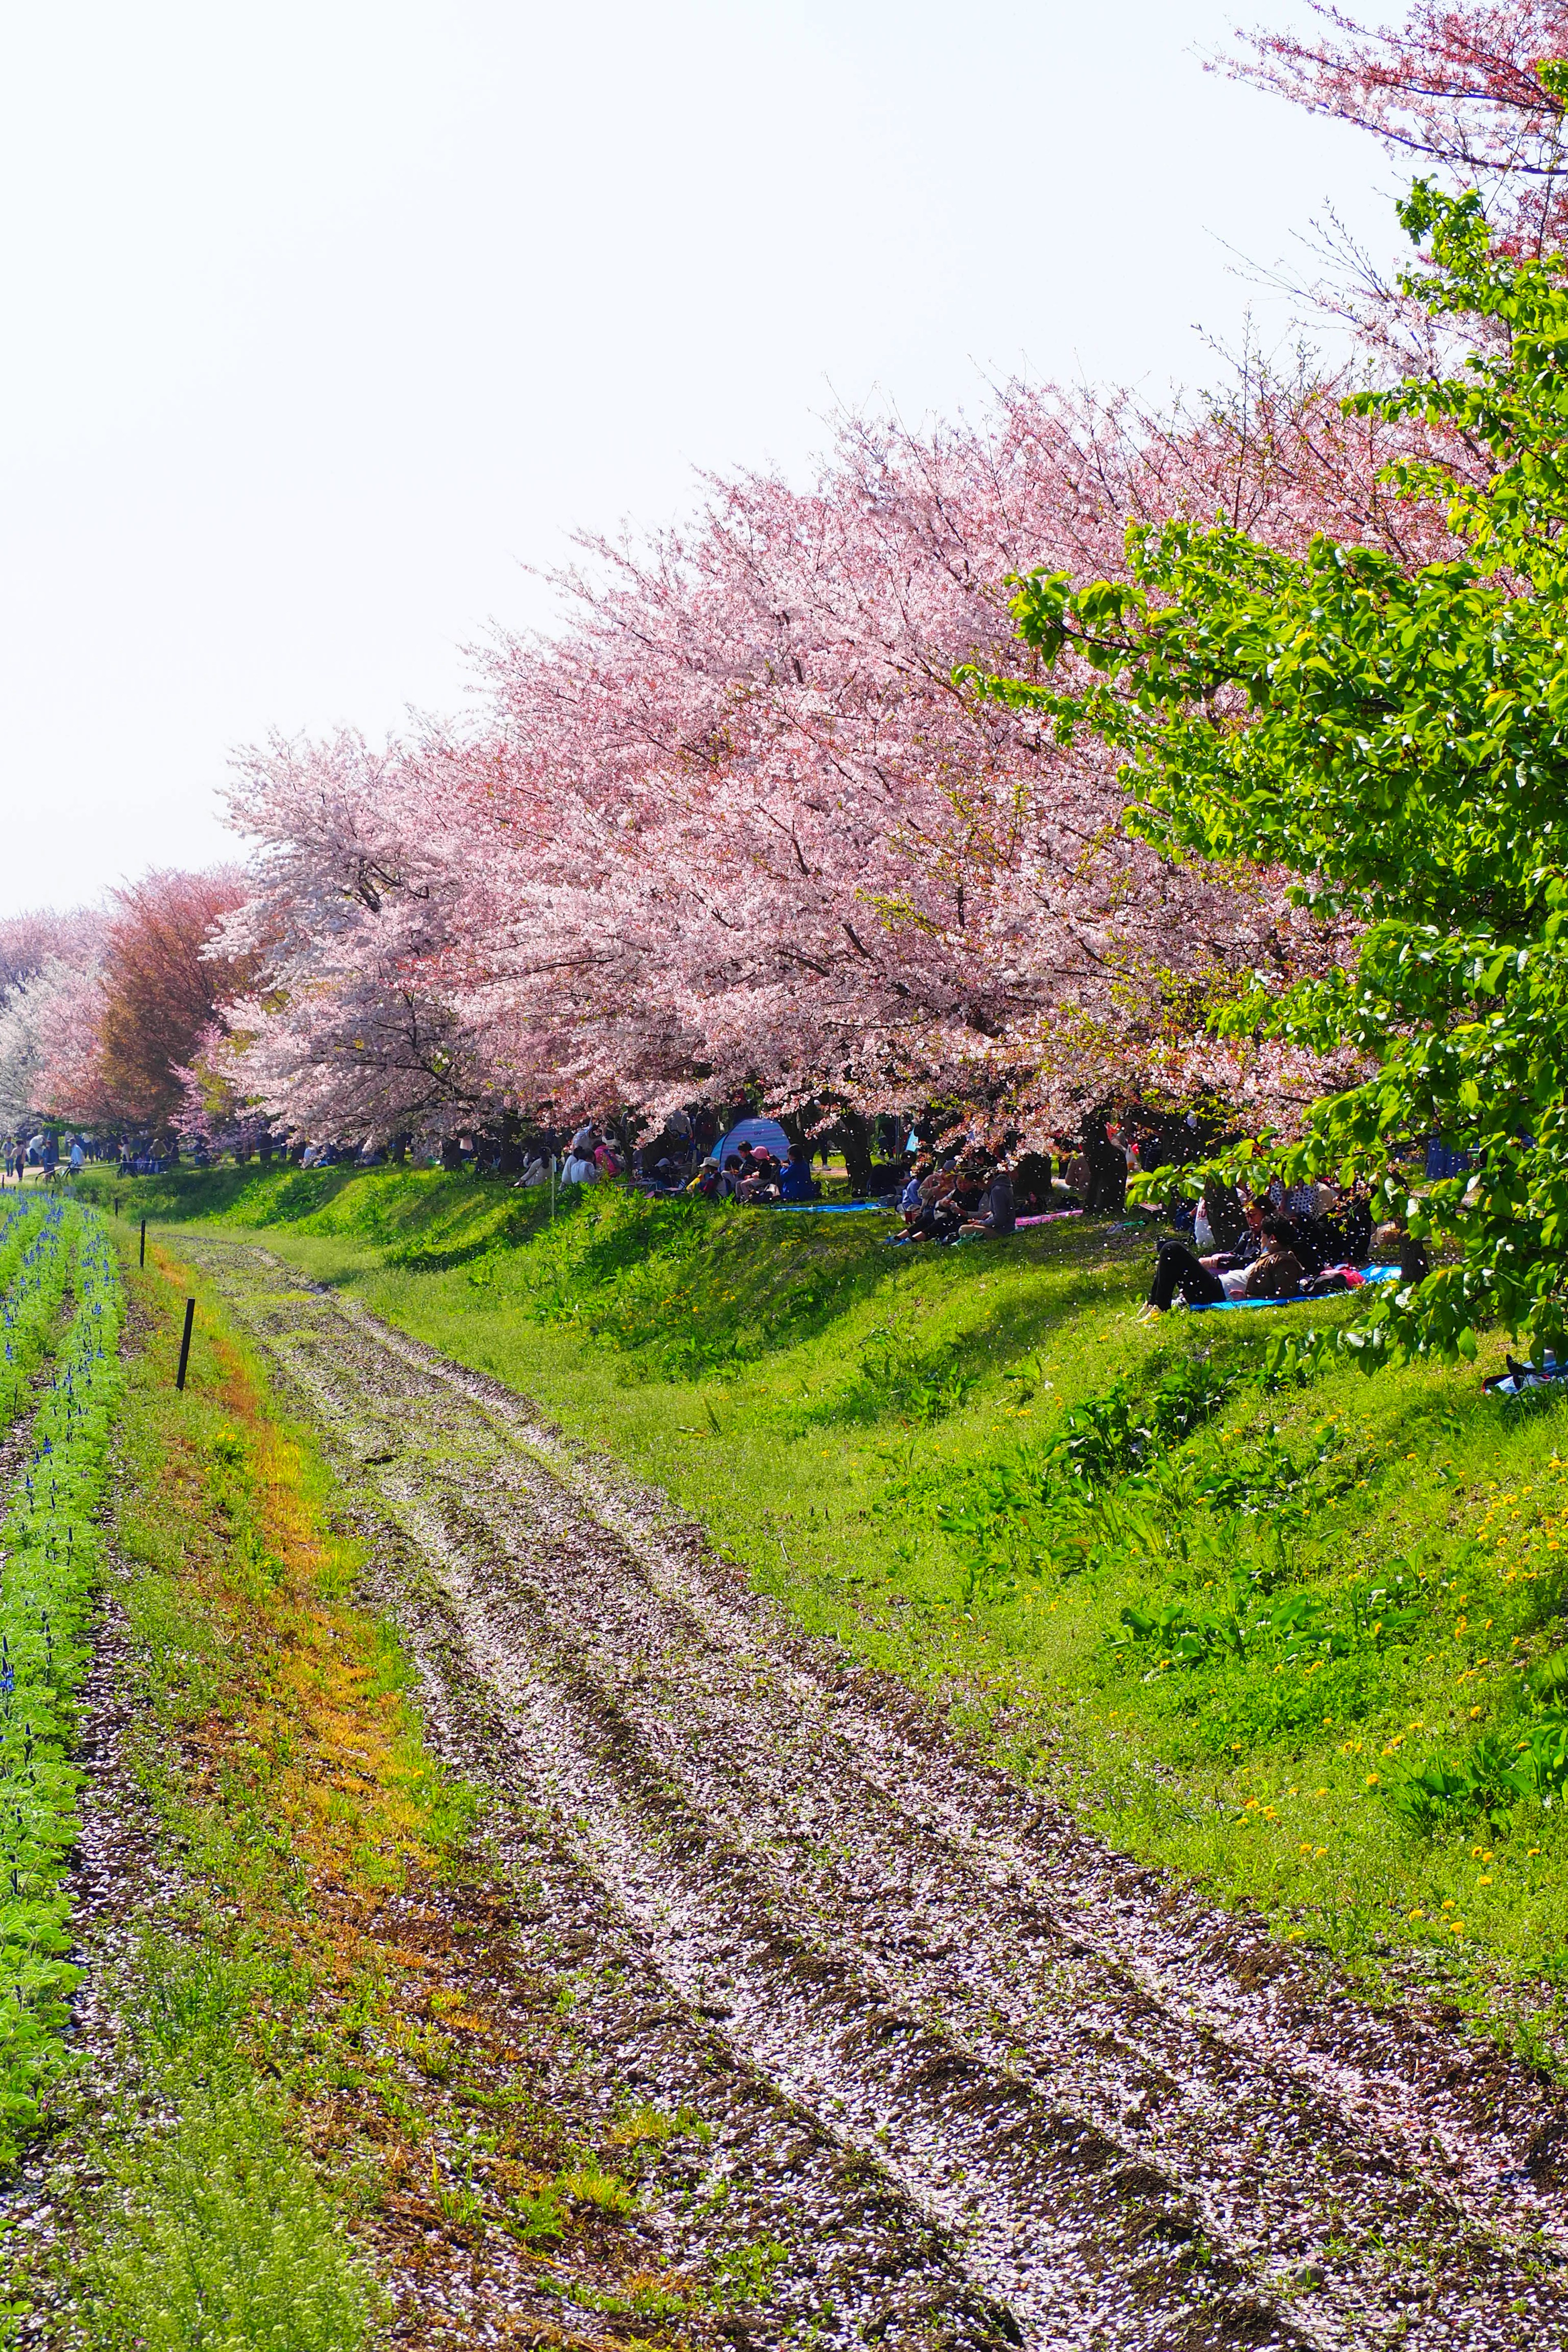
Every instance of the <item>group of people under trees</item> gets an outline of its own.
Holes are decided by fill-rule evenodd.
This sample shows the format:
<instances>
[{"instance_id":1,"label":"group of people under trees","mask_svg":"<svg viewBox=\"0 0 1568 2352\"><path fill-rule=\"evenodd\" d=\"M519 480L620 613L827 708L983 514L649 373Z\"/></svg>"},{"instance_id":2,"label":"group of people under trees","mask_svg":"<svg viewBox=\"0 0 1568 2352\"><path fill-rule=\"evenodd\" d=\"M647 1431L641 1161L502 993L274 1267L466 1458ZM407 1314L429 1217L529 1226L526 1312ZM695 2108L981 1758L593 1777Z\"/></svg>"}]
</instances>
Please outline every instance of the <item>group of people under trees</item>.
<instances>
[{"instance_id":1,"label":"group of people under trees","mask_svg":"<svg viewBox=\"0 0 1568 2352\"><path fill-rule=\"evenodd\" d=\"M62 1145L61 1138L51 1129L38 1131L29 1138L17 1134L0 1141L0 1181L12 1180L21 1185L30 1166L47 1182L52 1182L63 1162L74 1175L83 1168L89 1152L79 1136L74 1136Z\"/></svg>"},{"instance_id":2,"label":"group of people under trees","mask_svg":"<svg viewBox=\"0 0 1568 2352\"><path fill-rule=\"evenodd\" d=\"M796 1204L820 1198L821 1187L811 1174L811 1152L804 1144L792 1144L783 1161L767 1146L742 1141L723 1155L721 1165L710 1160L701 1166L688 1189L706 1198L727 1198L757 1205Z\"/></svg>"},{"instance_id":3,"label":"group of people under trees","mask_svg":"<svg viewBox=\"0 0 1568 2352\"><path fill-rule=\"evenodd\" d=\"M1373 1239L1371 1208L1364 1196L1305 1182L1287 1189L1276 1181L1264 1194L1244 1199L1232 1186L1210 1184L1194 1207L1191 1240L1176 1234L1160 1239L1153 1278L1140 1320L1168 1311L1179 1294L1189 1306L1205 1307L1244 1298L1280 1299L1347 1289L1358 1284Z\"/></svg>"},{"instance_id":4,"label":"group of people under trees","mask_svg":"<svg viewBox=\"0 0 1568 2352\"><path fill-rule=\"evenodd\" d=\"M575 1185L626 1180L650 1189L755 1205L797 1205L821 1200L822 1187L813 1172L814 1158L827 1155L826 1140L793 1141L783 1153L759 1139L717 1143L700 1159L691 1118L675 1113L660 1134L637 1150L586 1124L574 1133L558 1171L562 1183ZM940 1157L928 1150L915 1154L913 1136L902 1163L885 1171L892 1184L885 1198L896 1198L905 1221L900 1241L939 1241L1012 1233L1017 1215L1014 1178L1001 1162L973 1148ZM1028 1153L1018 1169L1028 1179L1023 1198L1031 1208L1051 1197L1051 1159ZM531 1150L518 1184L528 1186L549 1181L552 1165L542 1142Z\"/></svg>"},{"instance_id":5,"label":"group of people under trees","mask_svg":"<svg viewBox=\"0 0 1568 2352\"><path fill-rule=\"evenodd\" d=\"M900 1201L904 1230L895 1238L911 1244L1000 1236L1016 1231L1017 1213L1013 1180L1005 1167L974 1153L937 1160L926 1154L916 1160Z\"/></svg>"},{"instance_id":6,"label":"group of people under trees","mask_svg":"<svg viewBox=\"0 0 1568 2352\"><path fill-rule=\"evenodd\" d=\"M1193 1111L1140 1116L1136 1106L1119 1119L1102 1112L1086 1120L1079 1137L1057 1143L1055 1154L1027 1151L1012 1162L972 1142L943 1153L909 1139L901 1176L891 1167L902 1225L894 1241L910 1246L1000 1237L1050 1213L1124 1214L1129 1176L1197 1159L1218 1132ZM1350 1287L1359 1282L1373 1239L1371 1210L1365 1197L1309 1183L1284 1189L1277 1181L1265 1194L1245 1199L1234 1187L1210 1182L1194 1203L1173 1191L1167 1213L1177 1230L1159 1239L1152 1281L1140 1318L1168 1312L1178 1297L1197 1307L1246 1298L1283 1299ZM570 1137L539 1132L522 1148L519 1188L627 1181L646 1190L758 1205L796 1205L821 1199L812 1163L827 1141L793 1142L784 1156L761 1139L725 1144L718 1113L702 1106L669 1114L659 1131L639 1143L584 1121ZM50 1137L6 1147L4 1171L15 1175ZM150 1171L158 1163L121 1147L121 1173ZM1389 1246L1407 1255L1411 1245L1394 1235ZM79 1140L70 1157L79 1166Z\"/></svg>"},{"instance_id":7,"label":"group of people under trees","mask_svg":"<svg viewBox=\"0 0 1568 2352\"><path fill-rule=\"evenodd\" d=\"M672 1113L659 1134L637 1148L586 1123L574 1132L559 1166L559 1181L570 1187L626 1180L650 1189L670 1192L684 1191L710 1199L733 1200L754 1204L794 1203L820 1198L821 1187L812 1175L813 1150L804 1143L792 1144L784 1159L763 1143L742 1139L721 1155L715 1144L703 1152L704 1139L697 1121L684 1112ZM535 1141L517 1184L524 1189L550 1181L552 1157L547 1138Z\"/></svg>"}]
</instances>

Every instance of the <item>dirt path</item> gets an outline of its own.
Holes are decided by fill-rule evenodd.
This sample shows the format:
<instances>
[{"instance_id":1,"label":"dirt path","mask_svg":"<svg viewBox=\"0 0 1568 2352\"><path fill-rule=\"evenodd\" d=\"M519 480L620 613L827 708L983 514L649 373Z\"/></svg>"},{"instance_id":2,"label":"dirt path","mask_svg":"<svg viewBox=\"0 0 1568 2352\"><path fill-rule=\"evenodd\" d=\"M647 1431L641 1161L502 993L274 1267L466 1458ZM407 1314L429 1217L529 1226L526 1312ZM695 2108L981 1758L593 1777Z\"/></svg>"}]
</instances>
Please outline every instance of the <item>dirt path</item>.
<instances>
[{"instance_id":1,"label":"dirt path","mask_svg":"<svg viewBox=\"0 0 1568 2352\"><path fill-rule=\"evenodd\" d=\"M798 1636L655 1496L574 1452L524 1401L396 1333L257 1249L201 1237L185 1245L287 1376L380 1538L377 1577L417 1656L435 1737L493 1795L495 1843L581 1948L585 1981L613 2000L629 1948L667 1995L657 2067L662 2090L703 2069L715 2035L726 2049L732 2160L763 2223L772 2208L792 2256L781 2271L775 2316L836 2336L1011 2338L1043 2347L1524 2346L1568 2340L1568 2102L1429 2017L1377 2015L1253 1927L1205 1910L1082 1837L1065 1815L963 1751L916 1701ZM816 2247L803 2279L802 2213Z\"/></svg>"}]
</instances>

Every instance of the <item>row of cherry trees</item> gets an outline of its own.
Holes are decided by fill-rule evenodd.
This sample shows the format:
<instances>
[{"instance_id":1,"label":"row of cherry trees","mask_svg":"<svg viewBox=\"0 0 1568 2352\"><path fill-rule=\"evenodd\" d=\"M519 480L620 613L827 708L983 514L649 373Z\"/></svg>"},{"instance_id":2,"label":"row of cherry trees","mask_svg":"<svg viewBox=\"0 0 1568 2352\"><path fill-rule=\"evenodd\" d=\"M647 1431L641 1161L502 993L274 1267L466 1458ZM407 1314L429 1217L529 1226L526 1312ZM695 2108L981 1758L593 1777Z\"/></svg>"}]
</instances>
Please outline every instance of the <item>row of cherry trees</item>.
<instances>
[{"instance_id":1,"label":"row of cherry trees","mask_svg":"<svg viewBox=\"0 0 1568 2352\"><path fill-rule=\"evenodd\" d=\"M1106 1091L1176 1079L1214 992L1260 962L1293 971L1326 945L1294 915L1276 874L1164 864L1124 835L1115 770L955 684L959 665L1001 658L1010 641L1006 578L1041 560L1089 573L1118 562L1126 519L1178 503L1243 502L1294 539L1332 503L1375 530L1377 445L1316 392L1293 401L1271 385L1234 417L1147 445L1132 419L1013 390L984 423L925 436L850 419L809 490L764 476L712 483L697 528L643 546L593 547L565 590L574 625L553 643L501 638L479 657L485 700L477 724L373 751L356 739L274 746L247 761L232 804L235 823L258 845L257 891L225 928L225 947L262 971L266 986L234 1012L237 1045L217 1057L235 1085L312 1132L372 1133L472 1120L475 1105L500 1100L570 1116L632 1100L654 1110L699 1092L877 1109L946 1095L1047 1124Z\"/></svg>"},{"instance_id":2,"label":"row of cherry trees","mask_svg":"<svg viewBox=\"0 0 1568 2352\"><path fill-rule=\"evenodd\" d=\"M243 876L159 877L120 896L104 924L41 943L0 1013L0 1091L79 1119L231 1123L247 1105L295 1134L354 1142L637 1107L651 1114L696 1096L867 1112L943 1099L996 1124L1050 1134L1108 1097L1209 1088L1273 1116L1320 1091L1326 1071L1297 1051L1213 1040L1208 1016L1260 970L1283 982L1354 955L1354 942L1306 915L1289 874L1254 864L1243 839L1226 860L1168 860L1128 834L1114 761L960 683L964 667L1016 668L1008 581L1043 567L1079 580L1118 576L1128 522L1215 512L1289 551L1323 530L1416 563L1449 551L1437 511L1390 505L1379 471L1427 429L1345 415L1342 381L1245 364L1223 396L1162 418L1131 402L1004 388L981 419L917 433L892 420L847 416L807 488L763 473L708 481L690 528L640 541L584 543L553 638L498 637L476 655L477 706L462 727L425 726L378 751L356 736L267 745L240 761L230 812L252 855ZM1561 233L1560 106L1535 68L1568 49L1568 7L1531 5L1416 10L1399 33L1370 36L1325 9L1321 44L1260 37L1241 71L1474 180L1523 246ZM1413 305L1366 278L1339 291L1377 355L1418 330Z\"/></svg>"},{"instance_id":3,"label":"row of cherry trees","mask_svg":"<svg viewBox=\"0 0 1568 2352\"><path fill-rule=\"evenodd\" d=\"M0 922L0 1128L16 1130L39 1117L59 1118L97 1131L170 1132L185 1115L190 1089L188 1067L202 1040L213 1034L221 1009L251 977L223 956L215 940L219 922L244 902L249 884L237 867L214 873L154 872L113 893L105 910L23 916Z\"/></svg>"}]
</instances>

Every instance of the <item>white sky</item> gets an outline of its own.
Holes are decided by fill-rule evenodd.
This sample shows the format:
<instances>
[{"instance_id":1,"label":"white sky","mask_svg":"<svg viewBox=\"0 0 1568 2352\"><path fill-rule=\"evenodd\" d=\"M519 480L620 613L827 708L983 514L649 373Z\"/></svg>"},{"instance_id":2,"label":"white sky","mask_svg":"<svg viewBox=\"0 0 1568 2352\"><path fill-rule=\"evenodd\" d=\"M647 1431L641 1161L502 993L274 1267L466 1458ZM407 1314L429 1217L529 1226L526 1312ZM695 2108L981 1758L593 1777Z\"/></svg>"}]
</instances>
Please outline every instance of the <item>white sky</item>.
<instances>
[{"instance_id":1,"label":"white sky","mask_svg":"<svg viewBox=\"0 0 1568 2352\"><path fill-rule=\"evenodd\" d=\"M1225 247L1272 264L1328 198L1378 252L1394 249L1394 168L1369 142L1202 70L1235 21L1230 0L729 0L542 7L529 0L268 0L268 5L0 4L0 909L81 900L150 863L201 863L226 852L215 797L231 748L272 731L395 728L405 707L454 708L466 689L461 649L489 624L547 620L547 595L521 567L560 562L572 527L662 522L690 501L692 469L774 462L800 475L835 399L893 398L908 419L982 403L988 375L1215 381L1194 325L1235 337L1250 297Z\"/></svg>"}]
</instances>

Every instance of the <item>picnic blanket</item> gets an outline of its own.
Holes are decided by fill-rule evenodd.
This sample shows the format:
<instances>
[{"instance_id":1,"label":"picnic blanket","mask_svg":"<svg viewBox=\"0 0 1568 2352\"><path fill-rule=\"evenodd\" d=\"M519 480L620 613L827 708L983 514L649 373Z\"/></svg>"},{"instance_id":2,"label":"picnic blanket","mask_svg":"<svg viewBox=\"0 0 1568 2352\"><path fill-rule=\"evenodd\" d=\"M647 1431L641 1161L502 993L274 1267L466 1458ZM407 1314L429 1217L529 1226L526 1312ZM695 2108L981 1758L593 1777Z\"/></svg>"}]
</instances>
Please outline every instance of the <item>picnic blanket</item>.
<instances>
[{"instance_id":1,"label":"picnic blanket","mask_svg":"<svg viewBox=\"0 0 1568 2352\"><path fill-rule=\"evenodd\" d=\"M1298 1307L1312 1303L1321 1303L1325 1297L1352 1295L1349 1293L1309 1293L1285 1297L1245 1297L1196 1304L1189 1303L1189 1311L1200 1312ZM1401 1272L1398 1265L1369 1265L1364 1271L1364 1282L1368 1285L1397 1279Z\"/></svg>"},{"instance_id":2,"label":"picnic blanket","mask_svg":"<svg viewBox=\"0 0 1568 2352\"><path fill-rule=\"evenodd\" d=\"M888 1203L873 1200L847 1202L782 1202L768 1204L785 1212L809 1213L888 1213Z\"/></svg>"},{"instance_id":3,"label":"picnic blanket","mask_svg":"<svg viewBox=\"0 0 1568 2352\"><path fill-rule=\"evenodd\" d=\"M1485 1392L1506 1397L1519 1396L1568 1378L1568 1365L1560 1364L1552 1350L1544 1350L1540 1364L1531 1361L1521 1364L1510 1355L1505 1360L1509 1368L1505 1374L1489 1377L1482 1382Z\"/></svg>"}]
</instances>

